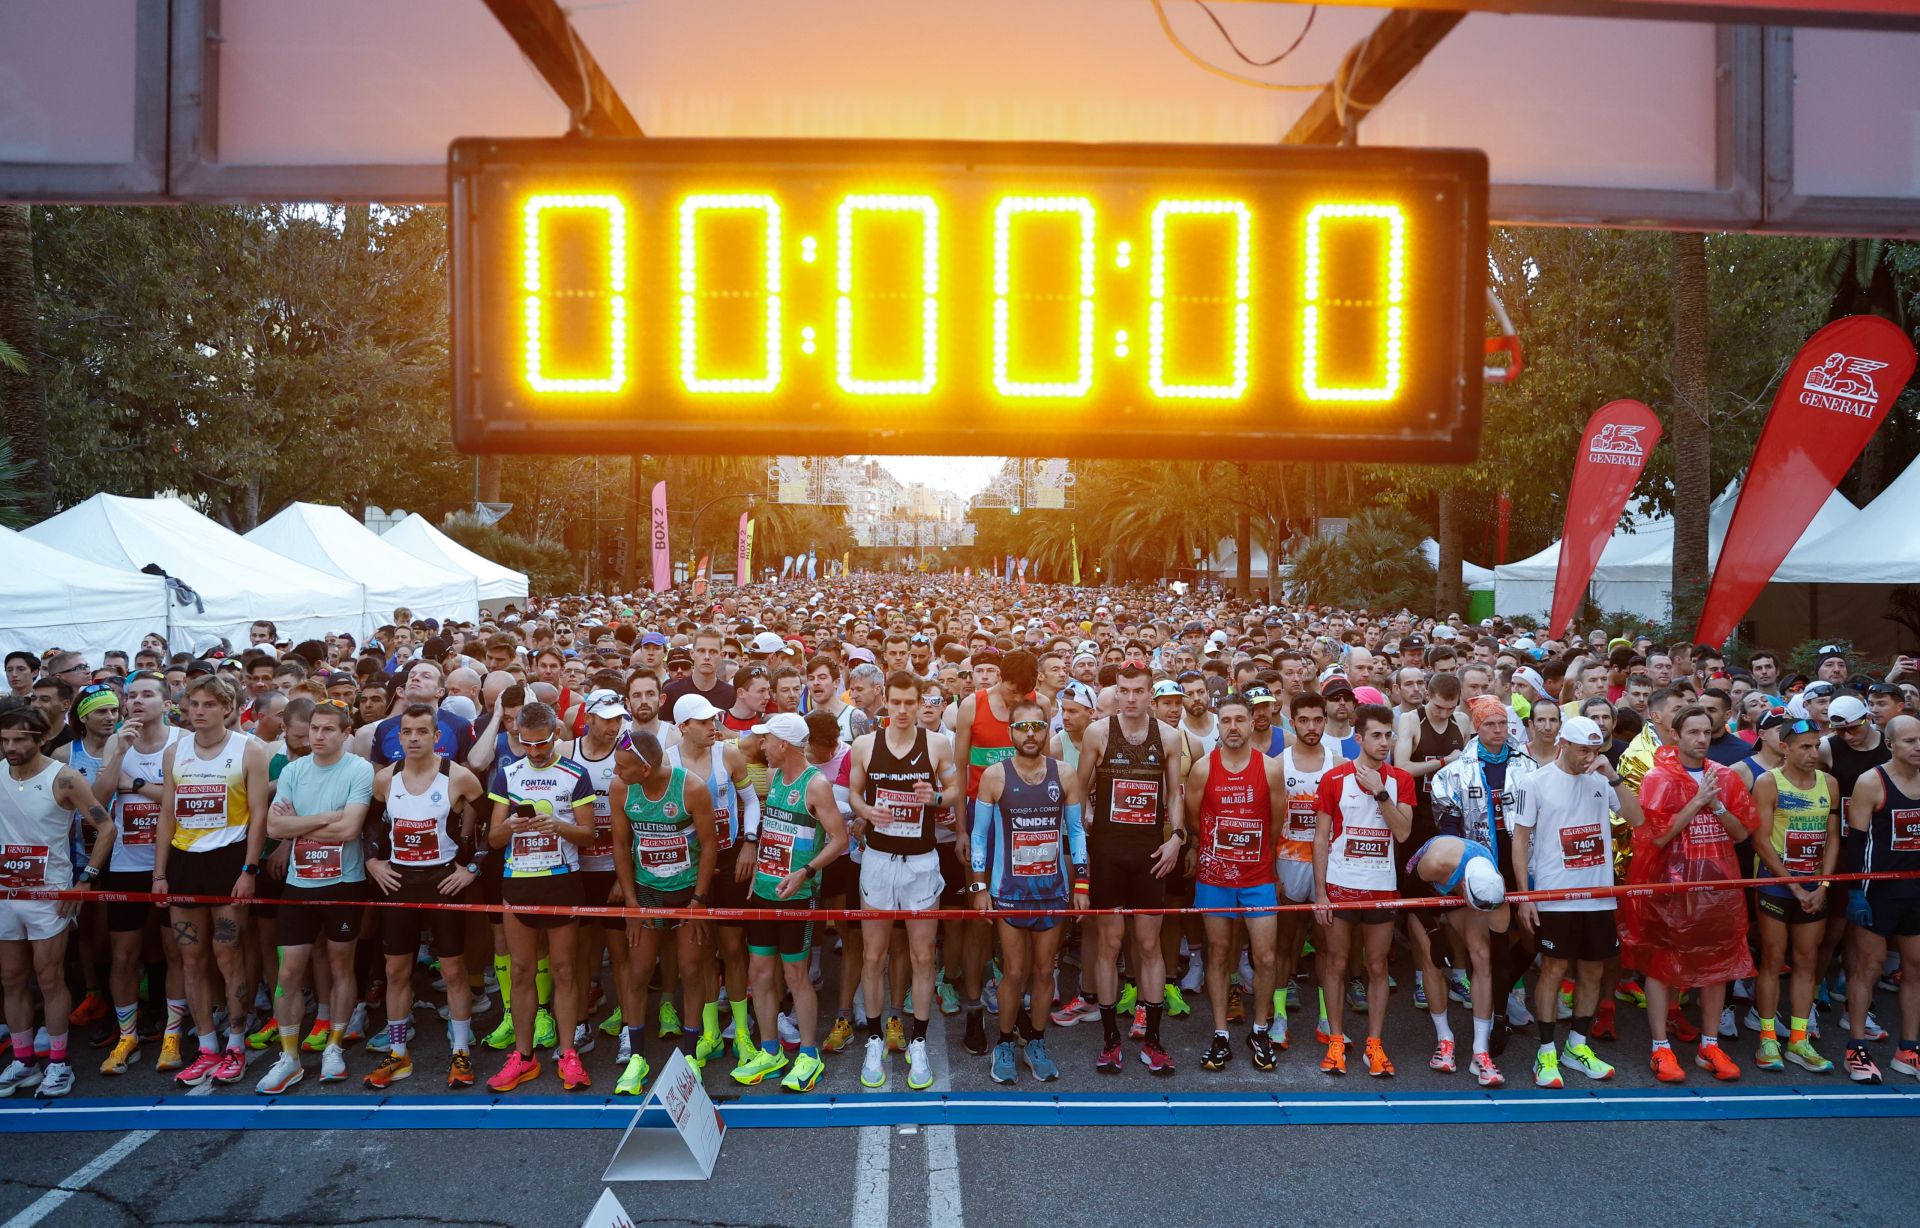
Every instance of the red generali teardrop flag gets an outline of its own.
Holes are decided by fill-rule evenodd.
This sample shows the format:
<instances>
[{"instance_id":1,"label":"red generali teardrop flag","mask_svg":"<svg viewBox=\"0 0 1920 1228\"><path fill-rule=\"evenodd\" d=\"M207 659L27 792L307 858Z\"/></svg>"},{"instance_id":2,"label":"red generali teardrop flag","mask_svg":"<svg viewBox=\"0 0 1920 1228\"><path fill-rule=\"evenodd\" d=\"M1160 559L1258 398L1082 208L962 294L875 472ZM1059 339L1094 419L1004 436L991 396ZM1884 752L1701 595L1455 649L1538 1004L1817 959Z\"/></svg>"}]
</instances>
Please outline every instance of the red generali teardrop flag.
<instances>
[{"instance_id":1,"label":"red generali teardrop flag","mask_svg":"<svg viewBox=\"0 0 1920 1228\"><path fill-rule=\"evenodd\" d=\"M1851 316L1824 326L1804 345L1785 374L1765 423L1724 540L1695 633L1696 642L1720 645L1733 630L1874 433L1914 371L1917 356L1913 343L1897 325L1879 316Z\"/></svg>"},{"instance_id":2,"label":"red generali teardrop flag","mask_svg":"<svg viewBox=\"0 0 1920 1228\"><path fill-rule=\"evenodd\" d=\"M1642 402L1623 399L1608 403L1593 414L1584 431L1568 495L1548 633L1556 636L1564 634L1575 616L1582 595L1634 487L1663 431L1656 415Z\"/></svg>"}]
</instances>

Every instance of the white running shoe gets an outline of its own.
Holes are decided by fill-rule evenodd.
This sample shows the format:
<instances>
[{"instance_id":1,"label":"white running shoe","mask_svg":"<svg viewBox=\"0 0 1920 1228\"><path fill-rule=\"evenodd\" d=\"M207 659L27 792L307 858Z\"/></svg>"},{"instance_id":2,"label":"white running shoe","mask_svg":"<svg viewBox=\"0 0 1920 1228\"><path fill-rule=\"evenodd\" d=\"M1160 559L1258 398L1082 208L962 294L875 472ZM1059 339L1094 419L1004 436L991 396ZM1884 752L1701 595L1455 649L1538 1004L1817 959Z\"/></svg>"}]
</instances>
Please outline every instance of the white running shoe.
<instances>
[{"instance_id":1,"label":"white running shoe","mask_svg":"<svg viewBox=\"0 0 1920 1228\"><path fill-rule=\"evenodd\" d=\"M632 1057L630 1036L627 1029L623 1027L620 1031L617 1052L617 1063L624 1066Z\"/></svg>"},{"instance_id":2,"label":"white running shoe","mask_svg":"<svg viewBox=\"0 0 1920 1228\"><path fill-rule=\"evenodd\" d=\"M65 1062L50 1062L45 1066L42 1079L36 1093L37 1097L45 1099L64 1097L72 1090L75 1082L75 1074L70 1064Z\"/></svg>"},{"instance_id":3,"label":"white running shoe","mask_svg":"<svg viewBox=\"0 0 1920 1228\"><path fill-rule=\"evenodd\" d=\"M908 1087L912 1090L924 1090L930 1087L933 1081L927 1043L924 1038L910 1040L907 1050L908 1073L907 1078Z\"/></svg>"},{"instance_id":4,"label":"white running shoe","mask_svg":"<svg viewBox=\"0 0 1920 1228\"><path fill-rule=\"evenodd\" d=\"M1725 1006L1721 1012L1718 1028L1718 1035L1723 1039L1737 1039L1740 1034L1735 1014L1731 1006Z\"/></svg>"},{"instance_id":5,"label":"white running shoe","mask_svg":"<svg viewBox=\"0 0 1920 1228\"><path fill-rule=\"evenodd\" d=\"M777 1030L782 1045L788 1047L795 1047L800 1044L801 1038L797 1025L789 1014L783 1012L778 1015Z\"/></svg>"},{"instance_id":6,"label":"white running shoe","mask_svg":"<svg viewBox=\"0 0 1920 1228\"><path fill-rule=\"evenodd\" d=\"M577 1023L574 1034L573 1041L575 1050L582 1055L592 1051L596 1043L596 1035L595 1030L585 1023Z\"/></svg>"},{"instance_id":7,"label":"white running shoe","mask_svg":"<svg viewBox=\"0 0 1920 1228\"><path fill-rule=\"evenodd\" d=\"M886 1050L884 1039L870 1036L865 1043L865 1049L860 1078L862 1085L869 1088L878 1088L884 1086L886 1079L884 1060Z\"/></svg>"},{"instance_id":8,"label":"white running shoe","mask_svg":"<svg viewBox=\"0 0 1920 1228\"><path fill-rule=\"evenodd\" d=\"M16 1091L35 1088L42 1081L43 1071L39 1065L29 1066L18 1060L13 1060L0 1074L0 1098L12 1096Z\"/></svg>"},{"instance_id":9,"label":"white running shoe","mask_svg":"<svg viewBox=\"0 0 1920 1228\"><path fill-rule=\"evenodd\" d=\"M339 1045L328 1044L322 1054L320 1081L324 1083L337 1082L345 1080L347 1072L343 1049Z\"/></svg>"},{"instance_id":10,"label":"white running shoe","mask_svg":"<svg viewBox=\"0 0 1920 1228\"><path fill-rule=\"evenodd\" d=\"M283 1051L267 1072L256 1085L256 1094L274 1096L285 1093L304 1078L303 1065L298 1057Z\"/></svg>"},{"instance_id":11,"label":"white running shoe","mask_svg":"<svg viewBox=\"0 0 1920 1228\"><path fill-rule=\"evenodd\" d=\"M1534 1017L1527 1005L1523 994L1518 989L1509 993L1506 1009L1507 1020L1510 1026L1516 1028L1531 1026L1535 1021Z\"/></svg>"}]
</instances>

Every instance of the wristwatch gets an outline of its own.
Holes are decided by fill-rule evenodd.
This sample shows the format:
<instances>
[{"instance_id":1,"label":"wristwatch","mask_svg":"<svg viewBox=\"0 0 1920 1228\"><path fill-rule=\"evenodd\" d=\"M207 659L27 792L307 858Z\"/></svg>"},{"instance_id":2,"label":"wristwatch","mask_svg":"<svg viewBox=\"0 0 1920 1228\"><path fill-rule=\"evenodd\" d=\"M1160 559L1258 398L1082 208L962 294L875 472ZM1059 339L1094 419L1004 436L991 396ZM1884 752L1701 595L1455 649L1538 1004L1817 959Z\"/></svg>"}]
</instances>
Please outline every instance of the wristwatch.
<instances>
[{"instance_id":1,"label":"wristwatch","mask_svg":"<svg viewBox=\"0 0 1920 1228\"><path fill-rule=\"evenodd\" d=\"M149 782L141 777L133 777L131 784L132 791L137 792L146 786Z\"/></svg>"},{"instance_id":2,"label":"wristwatch","mask_svg":"<svg viewBox=\"0 0 1920 1228\"><path fill-rule=\"evenodd\" d=\"M1383 788L1373 794L1374 800L1378 803L1385 804L1389 804L1392 800L1388 791Z\"/></svg>"},{"instance_id":3,"label":"wristwatch","mask_svg":"<svg viewBox=\"0 0 1920 1228\"><path fill-rule=\"evenodd\" d=\"M476 859L465 864L462 868L471 874L479 876L481 872L481 866Z\"/></svg>"},{"instance_id":4,"label":"wristwatch","mask_svg":"<svg viewBox=\"0 0 1920 1228\"><path fill-rule=\"evenodd\" d=\"M1174 828L1171 834L1173 838L1179 840L1183 845L1189 842L1190 838L1189 834L1183 826Z\"/></svg>"},{"instance_id":5,"label":"wristwatch","mask_svg":"<svg viewBox=\"0 0 1920 1228\"><path fill-rule=\"evenodd\" d=\"M79 877L83 882L91 883L97 880L100 876L100 871L91 865L88 865L81 870Z\"/></svg>"},{"instance_id":6,"label":"wristwatch","mask_svg":"<svg viewBox=\"0 0 1920 1228\"><path fill-rule=\"evenodd\" d=\"M972 882L967 885L966 892L969 895L974 895L982 893L988 890L988 884L980 882Z\"/></svg>"},{"instance_id":7,"label":"wristwatch","mask_svg":"<svg viewBox=\"0 0 1920 1228\"><path fill-rule=\"evenodd\" d=\"M689 897L689 903L695 906L704 907L708 905L708 900L702 895L695 893Z\"/></svg>"},{"instance_id":8,"label":"wristwatch","mask_svg":"<svg viewBox=\"0 0 1920 1228\"><path fill-rule=\"evenodd\" d=\"M259 869L258 865L254 863L245 863L241 868L242 874L257 876Z\"/></svg>"}]
</instances>

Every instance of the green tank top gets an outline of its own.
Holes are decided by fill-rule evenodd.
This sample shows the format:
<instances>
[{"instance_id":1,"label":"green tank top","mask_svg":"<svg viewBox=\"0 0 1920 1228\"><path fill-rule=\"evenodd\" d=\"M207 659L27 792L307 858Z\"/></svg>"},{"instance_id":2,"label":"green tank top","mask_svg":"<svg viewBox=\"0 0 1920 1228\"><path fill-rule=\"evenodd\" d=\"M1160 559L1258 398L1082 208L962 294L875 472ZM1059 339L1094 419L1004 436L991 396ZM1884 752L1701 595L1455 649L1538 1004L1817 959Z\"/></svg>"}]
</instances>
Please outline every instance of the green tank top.
<instances>
[{"instance_id":1,"label":"green tank top","mask_svg":"<svg viewBox=\"0 0 1920 1228\"><path fill-rule=\"evenodd\" d=\"M625 813L631 829L635 881L664 893L691 889L696 885L699 850L698 836L684 799L685 769L674 767L665 794L657 801L648 798L642 785L629 786L625 794Z\"/></svg>"},{"instance_id":2,"label":"green tank top","mask_svg":"<svg viewBox=\"0 0 1920 1228\"><path fill-rule=\"evenodd\" d=\"M1823 867L1831 804L1825 772L1815 772L1815 784L1807 788L1795 787L1780 767L1770 771L1777 793L1770 840L1792 876L1804 876L1818 873Z\"/></svg>"},{"instance_id":3,"label":"green tank top","mask_svg":"<svg viewBox=\"0 0 1920 1228\"><path fill-rule=\"evenodd\" d=\"M751 891L759 899L778 900L777 888L784 877L811 860L823 843L822 829L809 810L806 799L809 784L818 772L810 765L794 782L786 782L778 771L772 772L762 813L757 857ZM817 876L801 885L790 899L810 899L817 889Z\"/></svg>"}]
</instances>

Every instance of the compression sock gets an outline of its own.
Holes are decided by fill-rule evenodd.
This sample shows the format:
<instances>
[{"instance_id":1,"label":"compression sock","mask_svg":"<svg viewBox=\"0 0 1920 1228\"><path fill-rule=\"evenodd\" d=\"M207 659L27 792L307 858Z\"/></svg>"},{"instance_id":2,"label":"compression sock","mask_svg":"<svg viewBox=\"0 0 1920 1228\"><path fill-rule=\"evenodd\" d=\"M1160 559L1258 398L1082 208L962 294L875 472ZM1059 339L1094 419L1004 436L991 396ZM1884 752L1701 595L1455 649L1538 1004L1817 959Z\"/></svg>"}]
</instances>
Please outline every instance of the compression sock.
<instances>
[{"instance_id":1,"label":"compression sock","mask_svg":"<svg viewBox=\"0 0 1920 1228\"><path fill-rule=\"evenodd\" d=\"M629 1025L625 1029L627 1036L630 1056L637 1056L642 1054L646 1030L644 1026Z\"/></svg>"},{"instance_id":2,"label":"compression sock","mask_svg":"<svg viewBox=\"0 0 1920 1228\"><path fill-rule=\"evenodd\" d=\"M300 1038L300 1024L298 1019L291 1022L279 1022L278 1027L279 1037L283 1051L286 1055L298 1057Z\"/></svg>"},{"instance_id":3,"label":"compression sock","mask_svg":"<svg viewBox=\"0 0 1920 1228\"><path fill-rule=\"evenodd\" d=\"M408 1057L407 1031L408 1025L406 1020L389 1021L388 1028L388 1034L391 1052L395 1057Z\"/></svg>"},{"instance_id":4,"label":"compression sock","mask_svg":"<svg viewBox=\"0 0 1920 1228\"><path fill-rule=\"evenodd\" d=\"M1157 1048L1161 1047L1160 1027L1164 1012L1164 1002L1143 1003L1146 1014L1145 1042Z\"/></svg>"},{"instance_id":5,"label":"compression sock","mask_svg":"<svg viewBox=\"0 0 1920 1228\"><path fill-rule=\"evenodd\" d=\"M875 1012L867 1018L867 1033L868 1039L881 1039L883 1035L884 1025L883 1013Z\"/></svg>"},{"instance_id":6,"label":"compression sock","mask_svg":"<svg viewBox=\"0 0 1920 1228\"><path fill-rule=\"evenodd\" d=\"M717 1001L710 1001L703 1004L701 1010L701 1030L705 1036L715 1038L719 1037L721 1033L719 1021L719 1005Z\"/></svg>"},{"instance_id":7,"label":"compression sock","mask_svg":"<svg viewBox=\"0 0 1920 1228\"><path fill-rule=\"evenodd\" d=\"M911 1040L925 1040L930 1020L916 1016L913 1020L913 1024L911 1032Z\"/></svg>"},{"instance_id":8,"label":"compression sock","mask_svg":"<svg viewBox=\"0 0 1920 1228\"><path fill-rule=\"evenodd\" d=\"M536 985L538 1006L544 1009L550 1007L552 999L552 979L548 959L539 959L536 966Z\"/></svg>"},{"instance_id":9,"label":"compression sock","mask_svg":"<svg viewBox=\"0 0 1920 1228\"><path fill-rule=\"evenodd\" d=\"M1116 1004L1110 1003L1102 1003L1100 1008L1104 1045L1108 1049L1120 1044L1121 1033Z\"/></svg>"},{"instance_id":10,"label":"compression sock","mask_svg":"<svg viewBox=\"0 0 1920 1228\"><path fill-rule=\"evenodd\" d=\"M137 1003L124 1006L115 1003L115 1011L119 1034L121 1038L132 1038L136 1036L136 1023L138 1011Z\"/></svg>"},{"instance_id":11,"label":"compression sock","mask_svg":"<svg viewBox=\"0 0 1920 1228\"><path fill-rule=\"evenodd\" d=\"M50 1034L48 1055L50 1063L65 1063L67 1059L68 1033Z\"/></svg>"},{"instance_id":12,"label":"compression sock","mask_svg":"<svg viewBox=\"0 0 1920 1228\"><path fill-rule=\"evenodd\" d=\"M1555 1045L1557 1023L1548 1017L1535 1020L1542 1048L1551 1048Z\"/></svg>"},{"instance_id":13,"label":"compression sock","mask_svg":"<svg viewBox=\"0 0 1920 1228\"><path fill-rule=\"evenodd\" d=\"M507 955L494 955L492 962L503 1005L507 1009L511 1009L511 958Z\"/></svg>"},{"instance_id":14,"label":"compression sock","mask_svg":"<svg viewBox=\"0 0 1920 1228\"><path fill-rule=\"evenodd\" d=\"M736 1042L742 1039L750 1039L752 1026L749 1010L749 1003L745 1001L733 1001L730 1005L736 1032Z\"/></svg>"},{"instance_id":15,"label":"compression sock","mask_svg":"<svg viewBox=\"0 0 1920 1228\"><path fill-rule=\"evenodd\" d=\"M184 999L170 999L166 999L166 1014L165 1035L178 1038L182 1035L184 1020L188 1011L188 1002Z\"/></svg>"}]
</instances>

